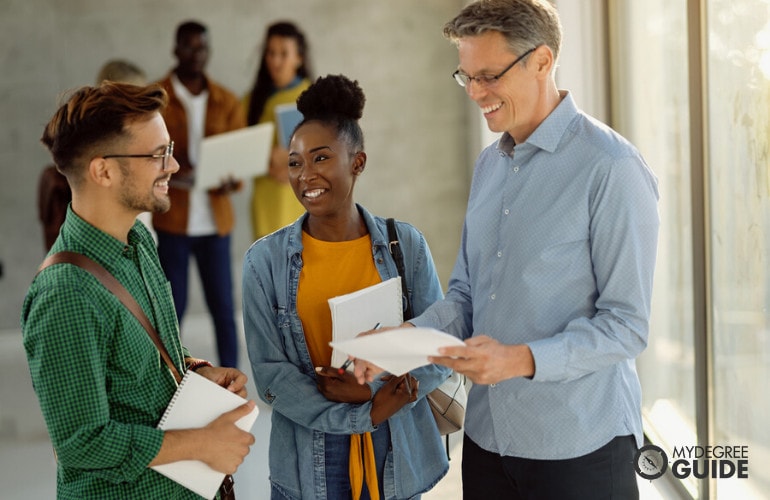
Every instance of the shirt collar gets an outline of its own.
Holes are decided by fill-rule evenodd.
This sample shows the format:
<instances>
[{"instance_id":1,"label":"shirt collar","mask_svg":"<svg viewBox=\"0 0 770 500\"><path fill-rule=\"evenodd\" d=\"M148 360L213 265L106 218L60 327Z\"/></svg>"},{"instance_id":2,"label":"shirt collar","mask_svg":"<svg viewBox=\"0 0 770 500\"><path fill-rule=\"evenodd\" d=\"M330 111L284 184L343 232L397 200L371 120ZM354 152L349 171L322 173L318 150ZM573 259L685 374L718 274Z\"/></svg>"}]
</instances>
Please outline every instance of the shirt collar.
<instances>
[{"instance_id":1,"label":"shirt collar","mask_svg":"<svg viewBox=\"0 0 770 500\"><path fill-rule=\"evenodd\" d=\"M385 233L380 230L373 215L362 206L356 203L356 207L362 216L366 225L372 240L373 249L379 246L387 249L388 243L388 239ZM308 216L307 212L296 221L286 230L290 231L288 235L287 250L289 257L300 254L303 250L302 239L302 228L305 220Z\"/></svg>"},{"instance_id":2,"label":"shirt collar","mask_svg":"<svg viewBox=\"0 0 770 500\"><path fill-rule=\"evenodd\" d=\"M562 98L560 102L557 106L533 132L523 144L530 144L538 148L553 153L556 149L569 125L579 111L571 95L568 91L559 91ZM497 148L509 155L511 155L516 144L511 135L506 131L498 142Z\"/></svg>"},{"instance_id":3,"label":"shirt collar","mask_svg":"<svg viewBox=\"0 0 770 500\"><path fill-rule=\"evenodd\" d=\"M75 213L70 204L67 211L65 222L62 230L70 241L79 243L83 248L72 249L93 258L103 264L114 261L114 256L118 254L125 255L128 248L137 242L136 230L132 228L127 236L130 245L126 244L87 222Z\"/></svg>"},{"instance_id":4,"label":"shirt collar","mask_svg":"<svg viewBox=\"0 0 770 500\"><path fill-rule=\"evenodd\" d=\"M272 92L270 93L275 93L281 91L285 91L294 88L303 82L303 78L299 76L295 76L295 78L287 85L283 87L279 88L274 85L272 87Z\"/></svg>"},{"instance_id":5,"label":"shirt collar","mask_svg":"<svg viewBox=\"0 0 770 500\"><path fill-rule=\"evenodd\" d=\"M209 90L208 81L206 78L206 87L199 95L193 95L179 79L175 72L171 72L170 79L174 92L179 99L188 102L197 99L208 99L209 95Z\"/></svg>"}]
</instances>

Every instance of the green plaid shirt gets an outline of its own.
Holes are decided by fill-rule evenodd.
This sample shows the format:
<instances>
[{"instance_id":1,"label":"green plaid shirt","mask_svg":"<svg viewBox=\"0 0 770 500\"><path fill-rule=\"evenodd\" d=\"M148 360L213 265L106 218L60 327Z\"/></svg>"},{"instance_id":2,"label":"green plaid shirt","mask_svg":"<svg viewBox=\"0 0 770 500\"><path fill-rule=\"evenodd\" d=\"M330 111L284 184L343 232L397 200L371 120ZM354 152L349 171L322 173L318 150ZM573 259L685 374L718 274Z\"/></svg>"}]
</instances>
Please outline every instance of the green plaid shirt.
<instances>
[{"instance_id":1,"label":"green plaid shirt","mask_svg":"<svg viewBox=\"0 0 770 500\"><path fill-rule=\"evenodd\" d=\"M127 309L88 272L72 264L58 264L47 268L34 279L24 302L21 321L31 377L57 457L57 497L61 499L199 499L197 495L150 469L148 465L160 450L164 432L155 428L176 388L175 380L146 331ZM187 352L180 344L177 322L169 284L160 266L153 239L146 227L138 221L130 231L127 245L87 223L70 209L51 253L67 250L85 254L102 265L116 277L135 298L155 327L181 373Z\"/></svg>"}]
</instances>

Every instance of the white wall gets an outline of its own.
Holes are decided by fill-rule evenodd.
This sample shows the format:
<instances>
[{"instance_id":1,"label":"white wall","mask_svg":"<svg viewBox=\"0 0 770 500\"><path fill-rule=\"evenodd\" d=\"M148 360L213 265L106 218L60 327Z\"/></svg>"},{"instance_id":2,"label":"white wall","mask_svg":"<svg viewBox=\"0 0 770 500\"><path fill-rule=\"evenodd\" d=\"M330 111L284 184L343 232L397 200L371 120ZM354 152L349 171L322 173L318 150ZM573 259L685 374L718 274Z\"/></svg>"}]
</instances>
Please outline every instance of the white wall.
<instances>
[{"instance_id":1,"label":"white wall","mask_svg":"<svg viewBox=\"0 0 770 500\"><path fill-rule=\"evenodd\" d=\"M0 0L0 177L0 260L4 265L4 274L0 279L0 329L17 328L24 293L44 255L41 229L36 216L36 184L39 171L51 160L39 141L43 127L55 110L61 92L92 82L105 60L120 56L141 65L152 79L161 78L174 63L171 52L176 24L193 17L209 25L212 49L209 74L240 95L251 86L265 26L274 20L289 18L297 22L309 36L316 75L342 73L359 80L368 98L362 124L366 137L369 164L357 190L357 200L376 213L411 221L426 234L445 285L455 258L468 187L466 97L449 77L456 66L456 49L441 36L441 26L461 8L461 0L391 0L387 2L339 0L310 1L300 0L169 0L162 2L146 0ZM235 196L238 218L233 247L238 295L242 254L250 243L246 192ZM202 310L197 273L192 278L191 312Z\"/></svg>"}]
</instances>

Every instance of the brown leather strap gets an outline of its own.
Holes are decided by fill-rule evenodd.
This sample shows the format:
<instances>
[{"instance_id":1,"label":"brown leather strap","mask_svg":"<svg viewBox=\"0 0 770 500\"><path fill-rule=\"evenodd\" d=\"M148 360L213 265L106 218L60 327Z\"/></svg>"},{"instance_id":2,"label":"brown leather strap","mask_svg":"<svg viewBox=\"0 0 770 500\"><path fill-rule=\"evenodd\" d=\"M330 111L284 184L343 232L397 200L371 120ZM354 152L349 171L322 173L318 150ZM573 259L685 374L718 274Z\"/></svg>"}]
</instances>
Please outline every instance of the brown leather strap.
<instances>
[{"instance_id":1,"label":"brown leather strap","mask_svg":"<svg viewBox=\"0 0 770 500\"><path fill-rule=\"evenodd\" d=\"M126 289L111 273L98 263L83 254L67 251L62 251L51 255L46 258L38 269L38 273L49 266L61 263L69 263L80 267L94 275L102 284L108 290L115 295L128 310L132 313L145 329L157 348L178 383L183 379L173 361L154 327L132 295Z\"/></svg>"}]
</instances>

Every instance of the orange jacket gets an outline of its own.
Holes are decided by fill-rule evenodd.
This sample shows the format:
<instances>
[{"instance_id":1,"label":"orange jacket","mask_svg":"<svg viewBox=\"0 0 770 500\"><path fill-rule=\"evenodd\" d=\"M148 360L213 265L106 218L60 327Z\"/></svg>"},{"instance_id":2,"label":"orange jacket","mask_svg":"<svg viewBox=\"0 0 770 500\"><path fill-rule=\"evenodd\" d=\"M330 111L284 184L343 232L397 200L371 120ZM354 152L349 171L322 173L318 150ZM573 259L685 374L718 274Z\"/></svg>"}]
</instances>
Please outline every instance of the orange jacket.
<instances>
[{"instance_id":1,"label":"orange jacket","mask_svg":"<svg viewBox=\"0 0 770 500\"><path fill-rule=\"evenodd\" d=\"M204 137L245 127L246 123L241 103L234 94L207 77L208 97L204 130ZM163 115L171 140L175 141L174 156L180 166L179 175L190 174L192 169L188 155L188 143L186 114L182 103L175 94L170 75L159 82L169 94L169 103ZM153 213L153 226L157 230L180 235L186 234L187 229L189 205L189 191L182 189L170 187L169 192L171 207L167 213ZM234 210L228 193L211 190L208 195L218 235L223 236L233 231L235 221Z\"/></svg>"}]
</instances>

